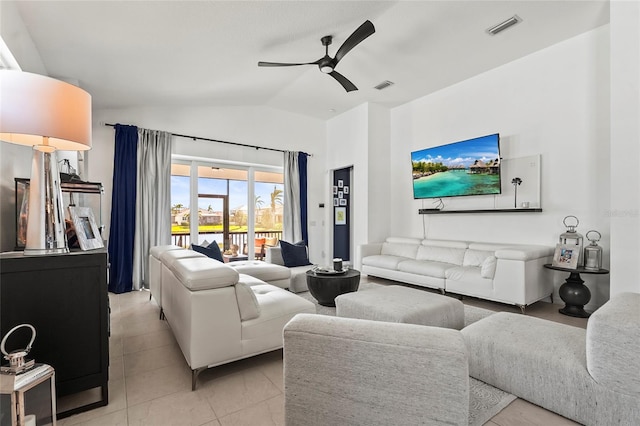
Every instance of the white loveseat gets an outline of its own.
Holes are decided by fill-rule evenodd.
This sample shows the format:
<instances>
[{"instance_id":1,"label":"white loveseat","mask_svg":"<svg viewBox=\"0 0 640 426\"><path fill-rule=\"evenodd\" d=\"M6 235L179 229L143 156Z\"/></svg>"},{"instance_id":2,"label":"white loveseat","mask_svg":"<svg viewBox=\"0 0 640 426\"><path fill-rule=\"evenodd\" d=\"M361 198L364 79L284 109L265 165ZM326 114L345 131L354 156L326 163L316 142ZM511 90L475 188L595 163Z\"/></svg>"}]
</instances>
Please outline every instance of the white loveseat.
<instances>
[{"instance_id":1,"label":"white loveseat","mask_svg":"<svg viewBox=\"0 0 640 426\"><path fill-rule=\"evenodd\" d=\"M397 237L388 237L385 242L359 245L357 256L357 267L365 274L439 290L443 293L448 292L475 297L519 306L523 312L526 306L553 294L553 283L543 265L551 262L554 249L546 246L472 242L449 240L437 240Z\"/></svg>"},{"instance_id":2,"label":"white loveseat","mask_svg":"<svg viewBox=\"0 0 640 426\"><path fill-rule=\"evenodd\" d=\"M314 304L282 288L267 283L257 278L239 272L230 266L205 256L180 257L177 250L169 250L160 255L161 275L161 298L164 315L192 372L192 389L195 389L198 374L205 369L277 349L283 346L282 332L285 324L298 313L316 313Z\"/></svg>"}]
</instances>

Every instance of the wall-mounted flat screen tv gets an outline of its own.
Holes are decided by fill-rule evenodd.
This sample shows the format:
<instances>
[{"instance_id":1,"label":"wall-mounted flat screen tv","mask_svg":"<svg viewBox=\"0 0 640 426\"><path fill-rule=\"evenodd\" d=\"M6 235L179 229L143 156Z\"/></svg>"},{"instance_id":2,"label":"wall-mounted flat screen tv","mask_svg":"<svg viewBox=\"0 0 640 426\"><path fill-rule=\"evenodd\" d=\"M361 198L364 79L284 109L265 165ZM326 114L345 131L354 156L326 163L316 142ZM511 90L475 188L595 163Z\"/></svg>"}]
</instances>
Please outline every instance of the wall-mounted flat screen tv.
<instances>
[{"instance_id":1,"label":"wall-mounted flat screen tv","mask_svg":"<svg viewBox=\"0 0 640 426\"><path fill-rule=\"evenodd\" d=\"M428 148L411 153L414 199L501 194L500 168L500 138L498 133L435 147Z\"/></svg>"}]
</instances>

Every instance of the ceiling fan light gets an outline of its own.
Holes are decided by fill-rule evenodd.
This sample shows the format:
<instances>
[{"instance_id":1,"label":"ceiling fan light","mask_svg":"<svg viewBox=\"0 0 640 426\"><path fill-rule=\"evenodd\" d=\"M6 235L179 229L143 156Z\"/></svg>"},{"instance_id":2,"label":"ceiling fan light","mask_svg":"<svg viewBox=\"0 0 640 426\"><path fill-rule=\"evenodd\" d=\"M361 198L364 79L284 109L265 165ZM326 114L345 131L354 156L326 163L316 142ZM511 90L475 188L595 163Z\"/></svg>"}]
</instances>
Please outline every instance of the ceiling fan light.
<instances>
[{"instance_id":1,"label":"ceiling fan light","mask_svg":"<svg viewBox=\"0 0 640 426\"><path fill-rule=\"evenodd\" d=\"M333 67L330 65L324 65L320 67L320 71L324 73L328 74L334 71Z\"/></svg>"}]
</instances>

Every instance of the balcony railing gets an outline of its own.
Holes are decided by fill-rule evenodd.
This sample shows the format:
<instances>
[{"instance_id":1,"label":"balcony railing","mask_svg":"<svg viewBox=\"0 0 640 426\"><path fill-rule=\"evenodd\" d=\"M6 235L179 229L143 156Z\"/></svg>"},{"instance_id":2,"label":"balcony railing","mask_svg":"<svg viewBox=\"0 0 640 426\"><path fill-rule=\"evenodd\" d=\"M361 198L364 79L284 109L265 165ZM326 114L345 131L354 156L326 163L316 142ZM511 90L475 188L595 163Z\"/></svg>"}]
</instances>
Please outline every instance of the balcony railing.
<instances>
[{"instance_id":1,"label":"balcony railing","mask_svg":"<svg viewBox=\"0 0 640 426\"><path fill-rule=\"evenodd\" d=\"M248 243L248 232L229 232L229 240L225 247L229 247L234 244L238 245L240 253L244 253ZM172 244L185 248L189 247L191 243L190 236L189 234L172 233ZM205 232L197 234L199 235L198 242L201 243L205 240L211 242L214 240L221 244L223 237L223 232ZM282 238L282 231L265 231L263 232L255 232L255 238L277 238L278 240Z\"/></svg>"}]
</instances>

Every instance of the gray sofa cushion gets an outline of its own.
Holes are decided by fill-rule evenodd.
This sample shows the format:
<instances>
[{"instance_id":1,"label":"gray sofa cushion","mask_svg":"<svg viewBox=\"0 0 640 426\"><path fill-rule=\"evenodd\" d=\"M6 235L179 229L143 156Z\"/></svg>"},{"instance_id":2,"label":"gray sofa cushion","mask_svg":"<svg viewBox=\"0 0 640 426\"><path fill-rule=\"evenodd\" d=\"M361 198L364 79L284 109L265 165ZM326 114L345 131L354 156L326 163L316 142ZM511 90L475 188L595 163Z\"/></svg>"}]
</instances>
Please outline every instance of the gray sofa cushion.
<instances>
[{"instance_id":1,"label":"gray sofa cushion","mask_svg":"<svg viewBox=\"0 0 640 426\"><path fill-rule=\"evenodd\" d=\"M473 377L583 424L590 425L640 425L640 399L602 386L593 379L587 370L586 359L586 333L583 329L523 315L502 312L495 314L469 325L461 331L466 341L470 353L469 374ZM609 358L602 362L612 362Z\"/></svg>"}]
</instances>

